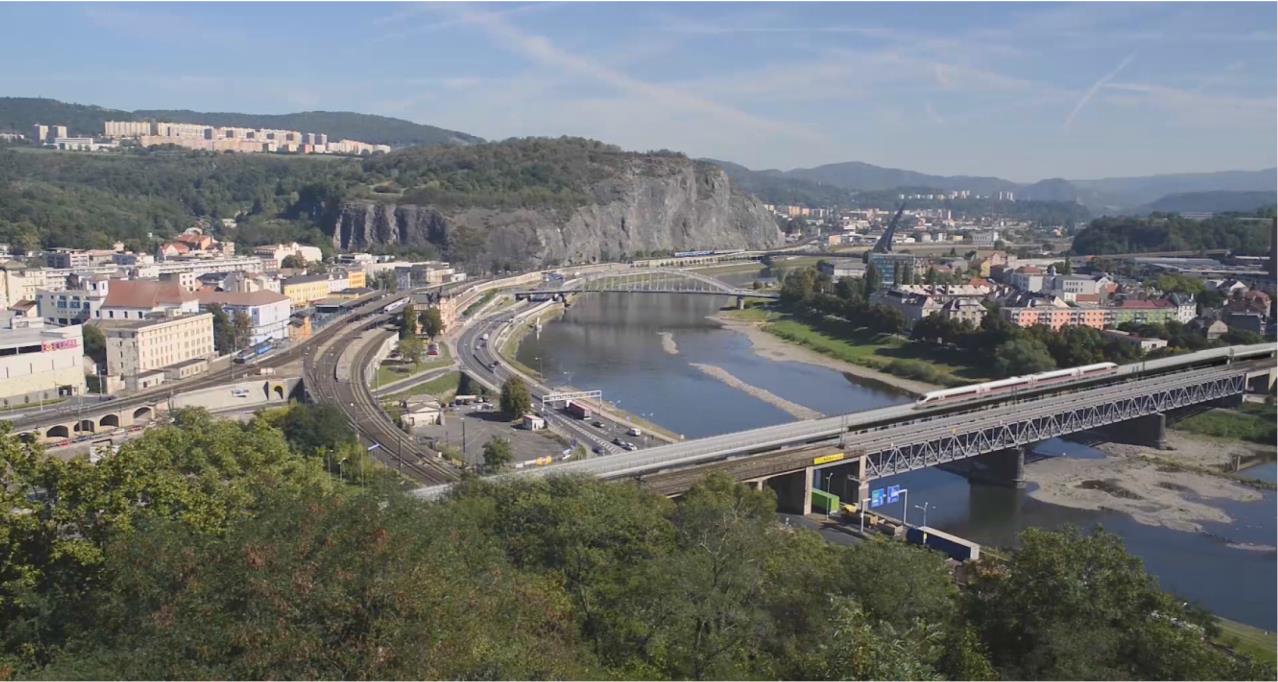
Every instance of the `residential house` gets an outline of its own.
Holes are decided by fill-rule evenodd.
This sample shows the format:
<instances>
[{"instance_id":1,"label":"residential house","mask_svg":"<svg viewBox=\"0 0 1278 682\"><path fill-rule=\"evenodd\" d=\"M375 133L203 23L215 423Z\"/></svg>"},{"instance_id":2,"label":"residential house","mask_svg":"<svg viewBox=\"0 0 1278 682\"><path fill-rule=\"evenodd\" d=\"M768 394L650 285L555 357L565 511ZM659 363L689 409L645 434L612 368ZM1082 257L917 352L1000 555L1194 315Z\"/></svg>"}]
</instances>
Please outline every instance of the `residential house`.
<instances>
[{"instance_id":1,"label":"residential house","mask_svg":"<svg viewBox=\"0 0 1278 682\"><path fill-rule=\"evenodd\" d=\"M985 306L973 299L967 298L954 298L942 304L939 314L944 318L957 321L970 323L974 327L979 326L987 312Z\"/></svg>"}]
</instances>

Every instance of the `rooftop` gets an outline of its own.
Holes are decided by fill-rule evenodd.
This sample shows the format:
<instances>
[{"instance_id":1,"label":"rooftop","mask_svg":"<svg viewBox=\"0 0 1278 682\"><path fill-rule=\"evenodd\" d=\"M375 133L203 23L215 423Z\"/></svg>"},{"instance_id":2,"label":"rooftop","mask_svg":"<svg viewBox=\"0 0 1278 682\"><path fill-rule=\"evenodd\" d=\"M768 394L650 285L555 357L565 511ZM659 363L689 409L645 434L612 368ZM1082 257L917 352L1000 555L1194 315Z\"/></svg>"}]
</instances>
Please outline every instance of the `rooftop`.
<instances>
[{"instance_id":1,"label":"rooftop","mask_svg":"<svg viewBox=\"0 0 1278 682\"><path fill-rule=\"evenodd\" d=\"M317 274L315 275L298 275L286 278L281 282L284 286L323 281L328 281L328 274Z\"/></svg>"},{"instance_id":2,"label":"rooftop","mask_svg":"<svg viewBox=\"0 0 1278 682\"><path fill-rule=\"evenodd\" d=\"M262 290L251 292L238 292L212 291L202 289L196 293L200 305L216 304L242 306L258 306L281 302L286 302L290 299L282 294L270 291Z\"/></svg>"},{"instance_id":3,"label":"rooftop","mask_svg":"<svg viewBox=\"0 0 1278 682\"><path fill-rule=\"evenodd\" d=\"M181 287L177 282L171 281L160 282L149 280L111 280L103 308L140 308L149 309L164 305L178 305L195 299L195 295Z\"/></svg>"},{"instance_id":4,"label":"rooftop","mask_svg":"<svg viewBox=\"0 0 1278 682\"><path fill-rule=\"evenodd\" d=\"M120 320L116 319L100 320L95 320L93 324L105 333L116 331L135 329L162 325L198 317L207 317L212 320L212 313L195 313L186 315L172 316L160 316L138 320Z\"/></svg>"}]
</instances>

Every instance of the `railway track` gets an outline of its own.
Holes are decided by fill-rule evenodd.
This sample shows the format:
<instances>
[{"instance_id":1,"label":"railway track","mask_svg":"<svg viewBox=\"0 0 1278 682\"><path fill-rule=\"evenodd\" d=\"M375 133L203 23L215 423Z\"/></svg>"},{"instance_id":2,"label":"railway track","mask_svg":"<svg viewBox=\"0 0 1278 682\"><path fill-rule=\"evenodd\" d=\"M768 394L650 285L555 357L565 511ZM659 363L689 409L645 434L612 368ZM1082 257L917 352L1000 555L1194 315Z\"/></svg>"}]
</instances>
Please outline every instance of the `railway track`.
<instances>
[{"instance_id":1,"label":"railway track","mask_svg":"<svg viewBox=\"0 0 1278 682\"><path fill-rule=\"evenodd\" d=\"M304 363L304 381L312 398L318 402L330 402L338 406L347 416L349 423L363 441L369 444L372 456L387 466L418 482L441 483L456 480L459 476L454 469L420 448L386 416L367 387L365 371L376 349L376 343L366 341L356 350L350 363L349 380L339 379L338 368L342 366L342 354L367 331L379 327L391 319L392 315L376 315L333 338L326 346L306 355Z\"/></svg>"}]
</instances>

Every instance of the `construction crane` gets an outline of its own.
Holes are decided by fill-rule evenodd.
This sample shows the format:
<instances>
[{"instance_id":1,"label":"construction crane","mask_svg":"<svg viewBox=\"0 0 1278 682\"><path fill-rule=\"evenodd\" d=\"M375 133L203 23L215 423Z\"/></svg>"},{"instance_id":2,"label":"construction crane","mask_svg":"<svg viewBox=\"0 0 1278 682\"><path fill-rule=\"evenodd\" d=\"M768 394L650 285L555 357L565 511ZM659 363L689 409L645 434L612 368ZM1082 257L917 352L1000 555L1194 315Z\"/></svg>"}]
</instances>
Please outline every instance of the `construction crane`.
<instances>
[{"instance_id":1,"label":"construction crane","mask_svg":"<svg viewBox=\"0 0 1278 682\"><path fill-rule=\"evenodd\" d=\"M870 252L877 253L887 253L891 251L892 240L906 204L902 200L892 220Z\"/></svg>"}]
</instances>

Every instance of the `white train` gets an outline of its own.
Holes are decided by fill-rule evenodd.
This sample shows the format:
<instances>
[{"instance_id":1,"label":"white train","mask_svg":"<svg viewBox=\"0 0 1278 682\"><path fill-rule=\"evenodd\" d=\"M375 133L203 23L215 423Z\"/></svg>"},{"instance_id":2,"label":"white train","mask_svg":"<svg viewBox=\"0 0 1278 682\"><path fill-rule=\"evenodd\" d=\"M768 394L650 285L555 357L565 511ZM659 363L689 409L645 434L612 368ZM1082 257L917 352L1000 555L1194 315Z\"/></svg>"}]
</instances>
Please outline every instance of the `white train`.
<instances>
[{"instance_id":1,"label":"white train","mask_svg":"<svg viewBox=\"0 0 1278 682\"><path fill-rule=\"evenodd\" d=\"M1117 372L1118 364L1106 362L1024 376L1012 377L1000 380L960 387L929 392L916 402L916 407L928 407L943 403L953 402L1029 389L1048 386L1113 374Z\"/></svg>"}]
</instances>

